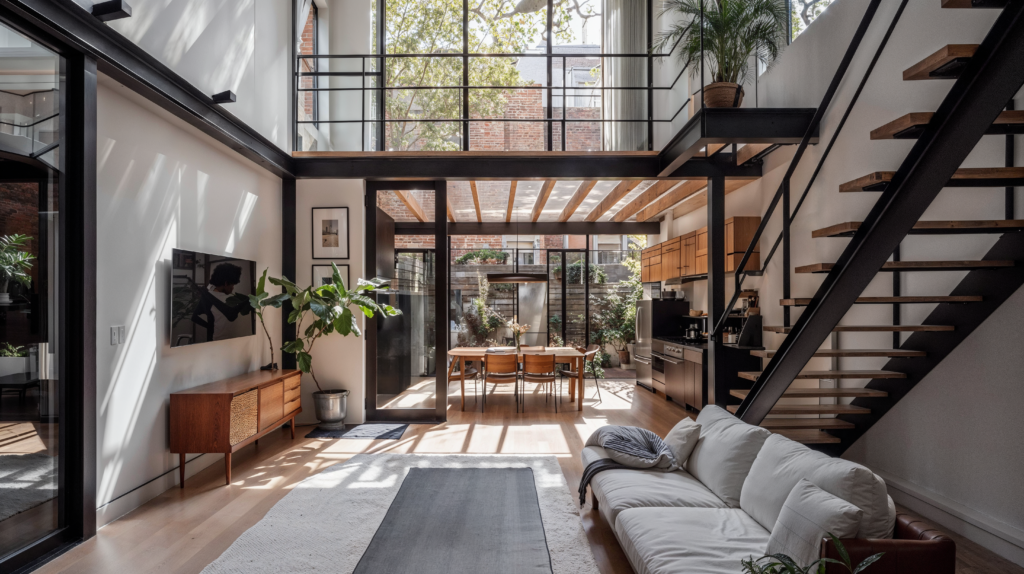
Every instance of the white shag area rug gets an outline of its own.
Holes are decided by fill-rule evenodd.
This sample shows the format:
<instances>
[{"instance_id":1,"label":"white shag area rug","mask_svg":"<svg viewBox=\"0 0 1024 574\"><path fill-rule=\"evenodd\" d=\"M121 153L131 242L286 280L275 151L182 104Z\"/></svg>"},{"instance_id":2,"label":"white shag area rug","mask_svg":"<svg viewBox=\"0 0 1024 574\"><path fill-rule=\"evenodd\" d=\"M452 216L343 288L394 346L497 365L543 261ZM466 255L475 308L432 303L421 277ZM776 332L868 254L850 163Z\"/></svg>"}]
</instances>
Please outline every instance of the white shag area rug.
<instances>
[{"instance_id":1,"label":"white shag area rug","mask_svg":"<svg viewBox=\"0 0 1024 574\"><path fill-rule=\"evenodd\" d=\"M378 454L356 456L344 463L330 467L300 483L270 510L262 520L243 534L215 561L202 571L209 574L300 573L351 573L378 529L410 468L532 468L554 574L589 574L598 572L579 514L555 456ZM442 523L425 528L445 528ZM501 565L495 565L495 572L501 572Z\"/></svg>"},{"instance_id":2,"label":"white shag area rug","mask_svg":"<svg viewBox=\"0 0 1024 574\"><path fill-rule=\"evenodd\" d=\"M0 455L0 521L35 507L57 496L57 458L49 455L44 451L21 455Z\"/></svg>"}]
</instances>

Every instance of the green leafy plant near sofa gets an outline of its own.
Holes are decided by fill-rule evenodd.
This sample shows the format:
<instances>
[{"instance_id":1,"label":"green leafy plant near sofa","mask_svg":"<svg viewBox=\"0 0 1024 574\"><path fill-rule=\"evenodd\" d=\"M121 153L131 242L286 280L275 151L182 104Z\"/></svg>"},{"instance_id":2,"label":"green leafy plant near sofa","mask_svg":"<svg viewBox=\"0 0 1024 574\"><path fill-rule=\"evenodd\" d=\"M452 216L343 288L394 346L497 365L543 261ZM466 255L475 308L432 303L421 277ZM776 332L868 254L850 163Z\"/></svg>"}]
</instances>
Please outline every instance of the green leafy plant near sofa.
<instances>
[{"instance_id":1,"label":"green leafy plant near sofa","mask_svg":"<svg viewBox=\"0 0 1024 574\"><path fill-rule=\"evenodd\" d=\"M853 566L848 553L839 539L835 536L829 533L830 538L841 558L841 561L829 558L822 558L804 567L799 566L792 558L784 554L767 555L757 559L751 557L742 561L742 574L824 574L826 570L826 565L830 563L841 565L853 574L858 574L865 571L872 564L881 558L884 553L877 553L861 561L857 566Z\"/></svg>"}]
</instances>

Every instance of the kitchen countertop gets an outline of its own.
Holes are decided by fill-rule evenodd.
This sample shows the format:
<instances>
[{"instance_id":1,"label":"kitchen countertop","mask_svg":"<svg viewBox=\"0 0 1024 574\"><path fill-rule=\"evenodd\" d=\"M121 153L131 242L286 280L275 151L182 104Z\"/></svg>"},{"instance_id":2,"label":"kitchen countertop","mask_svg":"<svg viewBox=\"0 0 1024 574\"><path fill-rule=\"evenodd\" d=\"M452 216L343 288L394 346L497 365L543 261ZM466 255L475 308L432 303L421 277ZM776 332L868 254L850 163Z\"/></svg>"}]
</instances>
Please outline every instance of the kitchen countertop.
<instances>
[{"instance_id":1,"label":"kitchen countertop","mask_svg":"<svg viewBox=\"0 0 1024 574\"><path fill-rule=\"evenodd\" d=\"M701 343L678 343L656 338L654 338L664 343L680 347L684 349L699 352L707 351L708 347L707 342ZM764 346L742 346L735 344L724 344L725 347L743 351L764 350Z\"/></svg>"}]
</instances>

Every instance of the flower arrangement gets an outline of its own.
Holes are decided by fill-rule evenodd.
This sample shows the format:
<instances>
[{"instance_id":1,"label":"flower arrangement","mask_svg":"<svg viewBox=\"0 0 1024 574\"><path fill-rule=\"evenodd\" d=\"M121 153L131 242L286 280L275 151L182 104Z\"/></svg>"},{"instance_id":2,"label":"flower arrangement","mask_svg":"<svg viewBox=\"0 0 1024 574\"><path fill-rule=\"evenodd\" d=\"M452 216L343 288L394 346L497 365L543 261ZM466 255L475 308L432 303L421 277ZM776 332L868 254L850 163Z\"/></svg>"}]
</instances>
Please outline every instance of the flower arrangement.
<instances>
[{"instance_id":1,"label":"flower arrangement","mask_svg":"<svg viewBox=\"0 0 1024 574\"><path fill-rule=\"evenodd\" d=\"M506 326L511 330L514 340L516 352L520 352L522 335L529 331L530 325L520 325L517 321L517 316L514 316L512 320L506 323Z\"/></svg>"}]
</instances>

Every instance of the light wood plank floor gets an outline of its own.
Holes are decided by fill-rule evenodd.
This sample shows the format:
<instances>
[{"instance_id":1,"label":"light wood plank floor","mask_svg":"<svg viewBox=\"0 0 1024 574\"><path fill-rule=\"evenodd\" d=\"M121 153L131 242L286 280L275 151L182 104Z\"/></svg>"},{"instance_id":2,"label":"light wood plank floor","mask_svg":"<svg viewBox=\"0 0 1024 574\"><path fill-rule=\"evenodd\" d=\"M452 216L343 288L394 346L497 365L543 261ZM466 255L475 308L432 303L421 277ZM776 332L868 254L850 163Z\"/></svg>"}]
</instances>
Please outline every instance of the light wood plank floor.
<instances>
[{"instance_id":1,"label":"light wood plank floor","mask_svg":"<svg viewBox=\"0 0 1024 574\"><path fill-rule=\"evenodd\" d=\"M224 487L221 464L215 464L188 480L185 489L171 489L131 513L101 529L97 536L37 570L41 573L98 573L127 572L197 573L219 556L235 539L261 519L272 506L300 481L358 453L459 453L482 454L545 453L557 456L573 497L582 471L578 455L591 431L605 424L641 425L663 435L686 414L682 408L634 385L632 381L601 380L603 401L596 400L594 387L588 385L583 413L572 410L567 400L561 404L569 409L558 413L539 391L527 397L527 412L516 414L510 389L500 389L488 398L486 414L469 398L466 412L460 412L457 385L449 397L449 421L441 425L412 425L400 441L288 439L289 431L283 428L234 455L233 484ZM608 526L588 504L581 515L592 549L603 574L633 572ZM960 562L957 574L1024 573L1024 569L1017 568L976 545L958 538ZM313 427L299 427L297 437L305 436Z\"/></svg>"}]
</instances>

